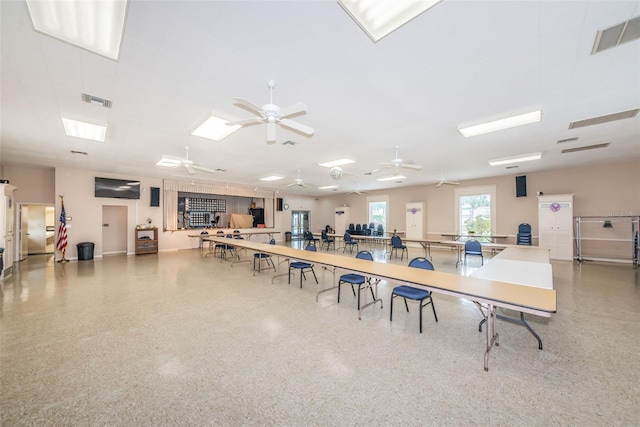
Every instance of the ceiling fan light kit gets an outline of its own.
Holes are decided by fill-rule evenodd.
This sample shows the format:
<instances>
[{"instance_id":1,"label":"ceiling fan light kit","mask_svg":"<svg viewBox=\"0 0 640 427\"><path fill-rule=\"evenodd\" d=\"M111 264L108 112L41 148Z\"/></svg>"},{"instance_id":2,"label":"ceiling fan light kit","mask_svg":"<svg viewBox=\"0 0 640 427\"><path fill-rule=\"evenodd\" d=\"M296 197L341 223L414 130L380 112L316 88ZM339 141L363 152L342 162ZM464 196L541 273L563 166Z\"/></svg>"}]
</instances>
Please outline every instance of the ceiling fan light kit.
<instances>
[{"instance_id":1,"label":"ceiling fan light kit","mask_svg":"<svg viewBox=\"0 0 640 427\"><path fill-rule=\"evenodd\" d=\"M299 114L306 113L306 106L303 102L298 102L283 108L273 103L273 91L276 85L273 80L269 80L267 84L270 90L270 102L261 106L259 106L243 98L234 98L234 103L254 113L257 117L243 119L226 123L227 126L243 126L266 123L267 127L266 132L266 139L268 144L274 144L276 141L276 125L288 128L310 137L314 134L314 130L310 127L290 119L288 117Z\"/></svg>"}]
</instances>

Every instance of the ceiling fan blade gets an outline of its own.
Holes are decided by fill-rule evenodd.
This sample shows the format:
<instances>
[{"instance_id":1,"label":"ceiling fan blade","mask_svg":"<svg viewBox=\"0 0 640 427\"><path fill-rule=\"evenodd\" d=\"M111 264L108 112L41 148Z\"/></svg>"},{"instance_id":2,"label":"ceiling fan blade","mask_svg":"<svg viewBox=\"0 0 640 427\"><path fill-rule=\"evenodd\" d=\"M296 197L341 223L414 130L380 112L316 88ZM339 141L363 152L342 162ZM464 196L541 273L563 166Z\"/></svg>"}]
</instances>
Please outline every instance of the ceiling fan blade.
<instances>
[{"instance_id":1,"label":"ceiling fan blade","mask_svg":"<svg viewBox=\"0 0 640 427\"><path fill-rule=\"evenodd\" d=\"M423 166L421 165L414 164L410 163L402 163L400 166L400 167L408 169L418 170L422 170Z\"/></svg>"},{"instance_id":2,"label":"ceiling fan blade","mask_svg":"<svg viewBox=\"0 0 640 427\"><path fill-rule=\"evenodd\" d=\"M283 118L302 112L306 112L306 106L305 104L301 102L297 102L297 103L291 105L280 109L279 114L281 118Z\"/></svg>"},{"instance_id":3,"label":"ceiling fan blade","mask_svg":"<svg viewBox=\"0 0 640 427\"><path fill-rule=\"evenodd\" d=\"M268 122L267 125L267 143L275 143L276 139L276 124L273 122Z\"/></svg>"},{"instance_id":4,"label":"ceiling fan blade","mask_svg":"<svg viewBox=\"0 0 640 427\"><path fill-rule=\"evenodd\" d=\"M250 118L238 120L226 123L227 126L235 126L237 125L242 126L261 123L265 120L262 118L254 117L256 118Z\"/></svg>"},{"instance_id":5,"label":"ceiling fan blade","mask_svg":"<svg viewBox=\"0 0 640 427\"><path fill-rule=\"evenodd\" d=\"M217 172L215 170L200 166L196 165L192 165L191 168L195 170L196 170L213 174Z\"/></svg>"},{"instance_id":6,"label":"ceiling fan blade","mask_svg":"<svg viewBox=\"0 0 640 427\"><path fill-rule=\"evenodd\" d=\"M279 122L281 125L292 129L302 133L310 136L314 134L314 129L310 127L288 119L281 119Z\"/></svg>"},{"instance_id":7,"label":"ceiling fan blade","mask_svg":"<svg viewBox=\"0 0 640 427\"><path fill-rule=\"evenodd\" d=\"M243 98L238 97L234 98L233 97L234 103L251 111L262 117L264 117L264 113L262 107L255 104Z\"/></svg>"},{"instance_id":8,"label":"ceiling fan blade","mask_svg":"<svg viewBox=\"0 0 640 427\"><path fill-rule=\"evenodd\" d=\"M450 185L458 185L461 183L454 181L446 181L443 183Z\"/></svg>"},{"instance_id":9,"label":"ceiling fan blade","mask_svg":"<svg viewBox=\"0 0 640 427\"><path fill-rule=\"evenodd\" d=\"M192 166L188 164L185 164L184 166L187 171L190 175L194 175L196 173Z\"/></svg>"}]
</instances>

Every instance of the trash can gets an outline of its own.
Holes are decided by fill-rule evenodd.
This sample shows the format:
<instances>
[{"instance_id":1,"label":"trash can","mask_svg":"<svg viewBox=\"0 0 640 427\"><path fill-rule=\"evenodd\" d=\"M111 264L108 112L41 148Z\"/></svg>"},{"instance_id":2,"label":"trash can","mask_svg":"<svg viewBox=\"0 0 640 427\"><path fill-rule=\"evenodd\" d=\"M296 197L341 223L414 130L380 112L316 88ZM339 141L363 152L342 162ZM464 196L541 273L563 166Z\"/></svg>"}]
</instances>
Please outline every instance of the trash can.
<instances>
[{"instance_id":1,"label":"trash can","mask_svg":"<svg viewBox=\"0 0 640 427\"><path fill-rule=\"evenodd\" d=\"M287 242L291 242L292 238L292 233L290 231L286 231L288 232L285 232L285 241Z\"/></svg>"},{"instance_id":2,"label":"trash can","mask_svg":"<svg viewBox=\"0 0 640 427\"><path fill-rule=\"evenodd\" d=\"M93 260L94 254L94 242L83 242L77 244L78 260Z\"/></svg>"}]
</instances>

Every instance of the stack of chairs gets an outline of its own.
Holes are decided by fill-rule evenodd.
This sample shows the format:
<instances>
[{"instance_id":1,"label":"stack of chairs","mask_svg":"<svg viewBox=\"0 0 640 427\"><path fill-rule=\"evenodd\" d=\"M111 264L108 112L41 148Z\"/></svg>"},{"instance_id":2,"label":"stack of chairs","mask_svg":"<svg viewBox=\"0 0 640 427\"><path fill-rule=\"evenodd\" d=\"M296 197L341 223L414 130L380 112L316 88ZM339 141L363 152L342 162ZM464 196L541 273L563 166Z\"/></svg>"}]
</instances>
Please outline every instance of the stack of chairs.
<instances>
[{"instance_id":1,"label":"stack of chairs","mask_svg":"<svg viewBox=\"0 0 640 427\"><path fill-rule=\"evenodd\" d=\"M517 245L532 245L531 225L526 223L521 223L518 228L517 239Z\"/></svg>"}]
</instances>

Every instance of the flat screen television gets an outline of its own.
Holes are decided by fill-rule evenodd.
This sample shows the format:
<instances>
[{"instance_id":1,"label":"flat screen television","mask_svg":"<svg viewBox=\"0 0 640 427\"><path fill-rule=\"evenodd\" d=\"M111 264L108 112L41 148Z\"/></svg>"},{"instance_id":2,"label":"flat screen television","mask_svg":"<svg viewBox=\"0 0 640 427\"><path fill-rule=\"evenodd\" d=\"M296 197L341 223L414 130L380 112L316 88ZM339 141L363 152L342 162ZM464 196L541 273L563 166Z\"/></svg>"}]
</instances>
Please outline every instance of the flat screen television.
<instances>
[{"instance_id":1,"label":"flat screen television","mask_svg":"<svg viewBox=\"0 0 640 427\"><path fill-rule=\"evenodd\" d=\"M107 178L95 177L95 197L129 199L140 199L140 181L133 181Z\"/></svg>"}]
</instances>

